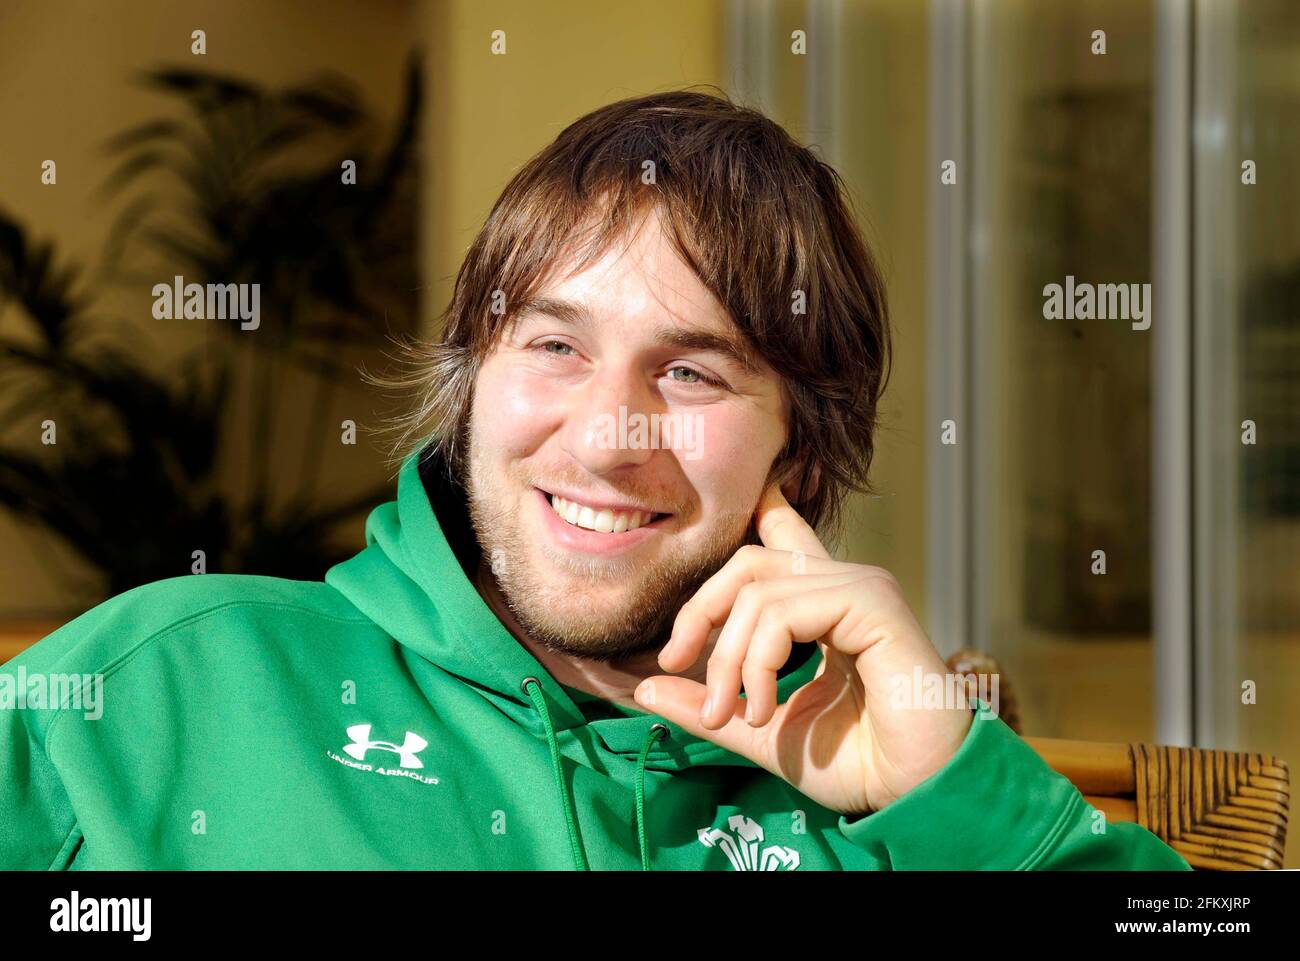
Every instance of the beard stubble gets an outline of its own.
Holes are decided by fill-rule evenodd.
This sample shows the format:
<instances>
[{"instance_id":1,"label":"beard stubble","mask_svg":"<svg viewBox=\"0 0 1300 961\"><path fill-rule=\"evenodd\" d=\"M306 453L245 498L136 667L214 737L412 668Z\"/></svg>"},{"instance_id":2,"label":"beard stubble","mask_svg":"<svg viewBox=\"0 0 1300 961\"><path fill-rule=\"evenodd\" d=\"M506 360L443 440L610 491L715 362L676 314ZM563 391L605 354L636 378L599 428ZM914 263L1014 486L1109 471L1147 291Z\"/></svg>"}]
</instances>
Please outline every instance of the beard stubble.
<instances>
[{"instance_id":1,"label":"beard stubble","mask_svg":"<svg viewBox=\"0 0 1300 961\"><path fill-rule=\"evenodd\" d=\"M545 544L539 546L547 561L564 574L558 582L535 566L534 555L516 512L501 508L500 492L483 475L482 461L470 455L466 492L471 523L484 557L492 559L490 572L507 606L530 637L553 652L616 664L666 644L678 611L718 569L744 545L761 543L752 522L752 511L731 511L720 516L701 545L690 550L677 544L649 559L586 557ZM613 583L628 585L612 610L598 607L590 597ZM659 536L673 538L671 528Z\"/></svg>"}]
</instances>

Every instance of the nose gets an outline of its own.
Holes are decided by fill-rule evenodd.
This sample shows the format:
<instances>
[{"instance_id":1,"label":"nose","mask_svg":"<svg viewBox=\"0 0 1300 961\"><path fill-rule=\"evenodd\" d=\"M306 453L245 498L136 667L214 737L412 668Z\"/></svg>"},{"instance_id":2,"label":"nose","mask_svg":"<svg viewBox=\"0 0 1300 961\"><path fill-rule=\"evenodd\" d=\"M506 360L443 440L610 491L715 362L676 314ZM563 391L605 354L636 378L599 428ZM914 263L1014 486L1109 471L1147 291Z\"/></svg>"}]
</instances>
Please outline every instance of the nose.
<instances>
[{"instance_id":1,"label":"nose","mask_svg":"<svg viewBox=\"0 0 1300 961\"><path fill-rule=\"evenodd\" d=\"M572 459L594 475L605 475L623 468L639 466L649 461L657 445L651 427L654 421L651 416L657 408L655 396L640 371L628 366L609 365L599 370L576 391L564 430L564 448Z\"/></svg>"}]
</instances>

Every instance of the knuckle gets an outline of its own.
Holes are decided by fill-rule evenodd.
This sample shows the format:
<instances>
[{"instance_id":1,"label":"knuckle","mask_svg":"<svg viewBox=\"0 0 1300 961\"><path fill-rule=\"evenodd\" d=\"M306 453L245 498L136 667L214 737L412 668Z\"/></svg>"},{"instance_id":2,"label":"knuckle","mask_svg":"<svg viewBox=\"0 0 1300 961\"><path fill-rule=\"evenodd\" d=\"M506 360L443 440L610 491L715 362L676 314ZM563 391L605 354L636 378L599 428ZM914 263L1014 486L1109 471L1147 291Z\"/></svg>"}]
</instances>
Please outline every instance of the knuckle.
<instances>
[{"instance_id":1,"label":"knuckle","mask_svg":"<svg viewBox=\"0 0 1300 961\"><path fill-rule=\"evenodd\" d=\"M876 566L867 566L866 571L869 578L876 581L881 585L895 588L900 586L897 577L890 571L884 568Z\"/></svg>"},{"instance_id":2,"label":"knuckle","mask_svg":"<svg viewBox=\"0 0 1300 961\"><path fill-rule=\"evenodd\" d=\"M747 605L760 603L763 595L763 589L760 583L751 581L741 586L738 591L736 601L737 605Z\"/></svg>"},{"instance_id":3,"label":"knuckle","mask_svg":"<svg viewBox=\"0 0 1300 961\"><path fill-rule=\"evenodd\" d=\"M782 516L776 516L769 514L765 519L762 535L767 539L772 538L789 525L788 519Z\"/></svg>"},{"instance_id":4,"label":"knuckle","mask_svg":"<svg viewBox=\"0 0 1300 961\"><path fill-rule=\"evenodd\" d=\"M786 614L784 601L776 601L764 607L759 615L756 626L756 633L766 634L776 632L783 628Z\"/></svg>"}]
</instances>

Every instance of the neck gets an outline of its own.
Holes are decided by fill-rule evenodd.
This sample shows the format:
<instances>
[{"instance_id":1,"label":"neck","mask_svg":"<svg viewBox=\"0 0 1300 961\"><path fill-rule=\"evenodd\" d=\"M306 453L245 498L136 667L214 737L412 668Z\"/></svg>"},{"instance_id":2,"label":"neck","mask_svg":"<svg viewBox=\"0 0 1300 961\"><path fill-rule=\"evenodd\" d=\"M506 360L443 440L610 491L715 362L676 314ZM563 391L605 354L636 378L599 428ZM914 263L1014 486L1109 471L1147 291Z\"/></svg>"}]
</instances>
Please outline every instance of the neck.
<instances>
[{"instance_id":1,"label":"neck","mask_svg":"<svg viewBox=\"0 0 1300 961\"><path fill-rule=\"evenodd\" d=\"M554 650L534 639L519 623L505 601L495 578L486 563L480 563L474 581L476 589L502 624L536 659L557 682L617 704L639 710L645 709L632 698L632 693L643 679L664 673L657 663L658 651L652 650L614 664ZM703 683L706 677L709 648L707 647L691 668L676 675Z\"/></svg>"}]
</instances>

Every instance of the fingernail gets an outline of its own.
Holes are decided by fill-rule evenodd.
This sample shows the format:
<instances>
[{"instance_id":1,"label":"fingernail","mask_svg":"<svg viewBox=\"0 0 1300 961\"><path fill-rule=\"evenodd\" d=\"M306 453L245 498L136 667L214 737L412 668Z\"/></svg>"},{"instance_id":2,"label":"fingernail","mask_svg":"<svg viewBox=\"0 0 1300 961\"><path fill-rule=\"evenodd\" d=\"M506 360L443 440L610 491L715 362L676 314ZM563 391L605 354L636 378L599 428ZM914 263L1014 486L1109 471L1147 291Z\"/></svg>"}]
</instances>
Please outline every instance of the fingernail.
<instances>
[{"instance_id":1,"label":"fingernail","mask_svg":"<svg viewBox=\"0 0 1300 961\"><path fill-rule=\"evenodd\" d=\"M753 715L752 702L747 701L745 716L745 721L752 725L753 721Z\"/></svg>"}]
</instances>

